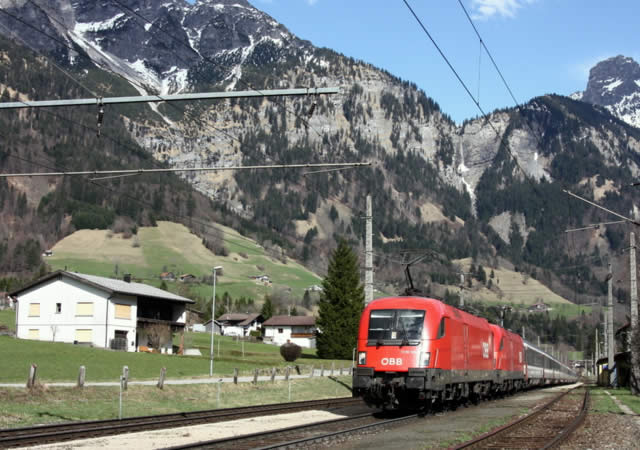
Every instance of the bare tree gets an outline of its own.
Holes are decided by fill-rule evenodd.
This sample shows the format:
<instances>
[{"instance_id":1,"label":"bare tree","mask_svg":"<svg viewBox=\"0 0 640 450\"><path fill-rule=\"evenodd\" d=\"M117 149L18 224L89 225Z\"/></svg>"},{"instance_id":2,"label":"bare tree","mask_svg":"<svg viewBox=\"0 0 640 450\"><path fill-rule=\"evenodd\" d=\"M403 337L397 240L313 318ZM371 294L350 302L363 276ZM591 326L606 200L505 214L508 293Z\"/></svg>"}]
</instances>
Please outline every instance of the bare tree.
<instances>
[{"instance_id":1,"label":"bare tree","mask_svg":"<svg viewBox=\"0 0 640 450\"><path fill-rule=\"evenodd\" d=\"M145 327L142 331L146 337L151 347L159 351L165 345L171 340L172 336L171 330L169 325L157 323Z\"/></svg>"}]
</instances>

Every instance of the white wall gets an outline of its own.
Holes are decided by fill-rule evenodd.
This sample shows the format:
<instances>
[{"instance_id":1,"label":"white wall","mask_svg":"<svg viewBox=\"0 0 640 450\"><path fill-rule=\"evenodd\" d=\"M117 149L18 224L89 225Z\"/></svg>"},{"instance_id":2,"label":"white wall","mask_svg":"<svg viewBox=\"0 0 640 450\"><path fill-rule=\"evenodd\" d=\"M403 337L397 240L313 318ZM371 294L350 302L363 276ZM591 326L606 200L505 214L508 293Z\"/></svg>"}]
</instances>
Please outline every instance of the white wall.
<instances>
[{"instance_id":1,"label":"white wall","mask_svg":"<svg viewBox=\"0 0 640 450\"><path fill-rule=\"evenodd\" d=\"M63 277L59 279L54 279L33 288L20 294L18 298L17 324L17 337L23 339L29 339L30 330L39 330L39 340L72 343L76 338L76 331L80 329L84 330L91 329L91 343L97 347L105 347L105 336L107 346L115 334L115 330L122 330L127 331L127 351L135 351L135 338L137 318L136 297L122 297L109 299L109 294L101 290L69 278ZM115 318L115 303L131 305L131 315L128 320ZM77 306L79 302L93 303L93 314L89 316L77 316ZM40 303L40 317L29 317L30 303ZM61 303L61 311L56 313L56 303Z\"/></svg>"}]
</instances>

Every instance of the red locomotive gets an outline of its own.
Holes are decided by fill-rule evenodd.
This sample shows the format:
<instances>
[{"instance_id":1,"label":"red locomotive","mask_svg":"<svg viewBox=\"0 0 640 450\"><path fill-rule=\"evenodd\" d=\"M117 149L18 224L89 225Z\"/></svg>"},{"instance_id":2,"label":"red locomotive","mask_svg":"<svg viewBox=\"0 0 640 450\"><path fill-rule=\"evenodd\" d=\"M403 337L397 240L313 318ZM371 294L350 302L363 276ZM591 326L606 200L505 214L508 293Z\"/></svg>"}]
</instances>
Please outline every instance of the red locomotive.
<instances>
[{"instance_id":1,"label":"red locomotive","mask_svg":"<svg viewBox=\"0 0 640 450\"><path fill-rule=\"evenodd\" d=\"M410 296L378 299L368 305L361 316L357 345L357 366L353 376L353 395L364 398L367 403L373 406L391 408L405 407L422 408L436 402L456 401L465 399L476 401L491 394L513 392L527 385L576 380L573 371L545 353L526 344L521 337L487 321L434 299ZM532 379L527 376L528 355L536 356L534 371L538 378Z\"/></svg>"}]
</instances>

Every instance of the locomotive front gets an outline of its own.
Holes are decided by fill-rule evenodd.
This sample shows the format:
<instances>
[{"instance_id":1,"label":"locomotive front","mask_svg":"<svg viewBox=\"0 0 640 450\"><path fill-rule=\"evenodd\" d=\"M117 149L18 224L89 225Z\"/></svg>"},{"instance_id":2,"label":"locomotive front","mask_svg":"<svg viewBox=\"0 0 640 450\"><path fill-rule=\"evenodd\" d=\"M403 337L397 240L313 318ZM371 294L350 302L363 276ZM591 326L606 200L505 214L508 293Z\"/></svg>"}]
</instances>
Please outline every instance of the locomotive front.
<instances>
[{"instance_id":1,"label":"locomotive front","mask_svg":"<svg viewBox=\"0 0 640 450\"><path fill-rule=\"evenodd\" d=\"M353 376L353 396L363 398L371 406L393 408L417 405L425 400L425 381L431 357L428 336L433 327L437 327L440 321L439 315L430 313L433 309L430 299L408 297L380 299L372 302L364 309L360 322L357 346L357 366Z\"/></svg>"}]
</instances>

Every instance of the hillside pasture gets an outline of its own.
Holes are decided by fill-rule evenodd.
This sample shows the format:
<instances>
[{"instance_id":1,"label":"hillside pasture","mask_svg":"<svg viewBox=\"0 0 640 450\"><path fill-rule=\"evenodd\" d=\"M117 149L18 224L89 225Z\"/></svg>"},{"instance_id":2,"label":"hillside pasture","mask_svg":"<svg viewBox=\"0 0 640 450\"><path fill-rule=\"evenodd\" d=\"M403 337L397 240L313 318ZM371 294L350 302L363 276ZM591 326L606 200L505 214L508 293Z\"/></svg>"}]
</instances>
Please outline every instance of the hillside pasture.
<instances>
[{"instance_id":1,"label":"hillside pasture","mask_svg":"<svg viewBox=\"0 0 640 450\"><path fill-rule=\"evenodd\" d=\"M293 260L287 259L285 263L269 256L263 247L227 227L217 226L223 233L224 244L229 252L228 256L215 255L204 246L201 239L180 224L160 221L157 227L140 227L136 236L126 239L120 234L105 230L79 230L56 244L52 249L54 253L45 259L53 270L62 269L109 277L120 277L125 273L131 273L135 278L156 286L160 285L160 272L171 271L177 276L187 273L194 275L198 280L211 275L212 266L222 266L224 271L218 276L217 291L220 295L226 291L234 298L245 296L259 301L267 294L280 290L287 292L295 299L302 299L305 287L320 283L320 278ZM211 284L194 283L190 285L196 295L211 298ZM273 283L267 285L256 282L249 277L267 274ZM169 291L180 292L179 282L167 283Z\"/></svg>"},{"instance_id":2,"label":"hillside pasture","mask_svg":"<svg viewBox=\"0 0 640 450\"><path fill-rule=\"evenodd\" d=\"M494 302L511 304L523 306L529 306L537 303L541 301L550 305L574 305L570 301L556 294L547 287L538 281L522 273L509 270L502 268L495 268L491 289L481 285L475 278L471 290L465 290L465 296L474 300L489 303ZM465 272L469 272L471 263L471 258L467 258L455 261ZM488 282L492 268L488 267L484 267L487 277Z\"/></svg>"}]
</instances>

